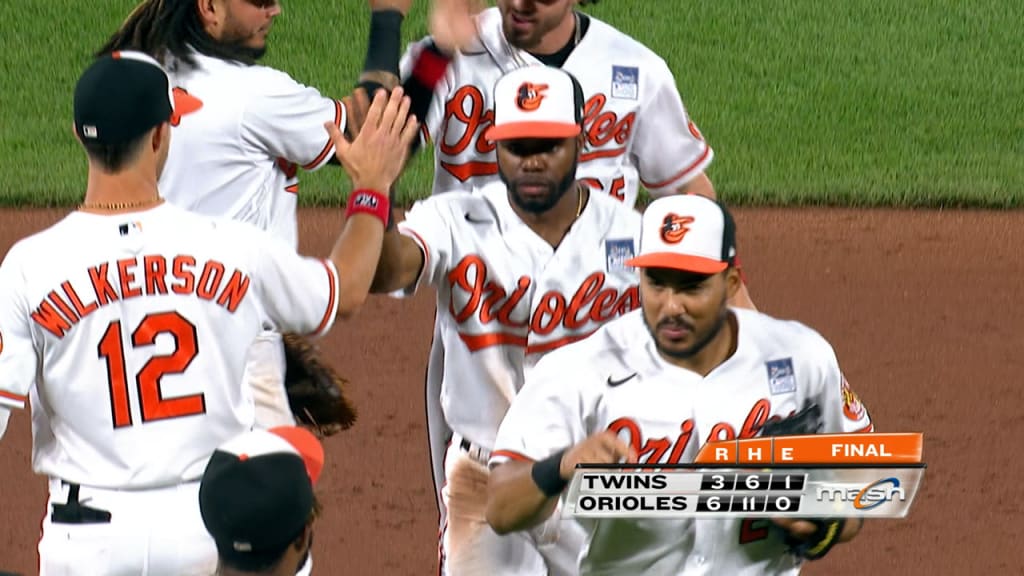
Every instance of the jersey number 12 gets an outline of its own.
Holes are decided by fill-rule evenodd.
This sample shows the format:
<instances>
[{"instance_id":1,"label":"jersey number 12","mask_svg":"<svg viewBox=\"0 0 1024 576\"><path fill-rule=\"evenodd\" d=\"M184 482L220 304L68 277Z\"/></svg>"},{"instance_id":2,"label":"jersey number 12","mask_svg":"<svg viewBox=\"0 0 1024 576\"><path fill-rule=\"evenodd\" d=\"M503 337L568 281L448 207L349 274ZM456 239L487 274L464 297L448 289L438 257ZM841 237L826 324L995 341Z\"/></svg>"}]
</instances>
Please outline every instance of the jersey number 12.
<instances>
[{"instance_id":1,"label":"jersey number 12","mask_svg":"<svg viewBox=\"0 0 1024 576\"><path fill-rule=\"evenodd\" d=\"M169 334L176 340L173 354L151 357L135 376L142 423L166 419L202 414L206 411L205 398L202 393L164 400L160 380L164 375L183 373L198 353L196 327L175 311L147 315L131 335L130 345L135 348L153 345L160 334ZM124 340L120 321L113 321L109 325L98 347L98 356L106 361L108 375L111 409L114 429L133 425L129 402L128 379L124 353Z\"/></svg>"}]
</instances>

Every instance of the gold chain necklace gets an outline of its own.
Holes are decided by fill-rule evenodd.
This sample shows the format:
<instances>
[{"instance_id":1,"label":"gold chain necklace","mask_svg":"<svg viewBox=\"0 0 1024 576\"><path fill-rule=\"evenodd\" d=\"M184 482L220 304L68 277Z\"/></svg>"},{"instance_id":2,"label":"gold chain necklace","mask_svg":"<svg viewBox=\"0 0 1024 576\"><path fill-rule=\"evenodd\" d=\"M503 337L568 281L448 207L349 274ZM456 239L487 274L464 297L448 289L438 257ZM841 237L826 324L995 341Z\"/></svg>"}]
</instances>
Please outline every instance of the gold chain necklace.
<instances>
[{"instance_id":1,"label":"gold chain necklace","mask_svg":"<svg viewBox=\"0 0 1024 576\"><path fill-rule=\"evenodd\" d=\"M579 218L582 212L584 205L584 192L583 185L578 183L577 185L578 197L578 205L576 214L576 218Z\"/></svg>"},{"instance_id":2,"label":"gold chain necklace","mask_svg":"<svg viewBox=\"0 0 1024 576\"><path fill-rule=\"evenodd\" d=\"M132 208L139 208L158 204L164 200L158 196L157 197L142 201L113 203L83 203L79 205L79 210L94 210L117 211Z\"/></svg>"}]
</instances>

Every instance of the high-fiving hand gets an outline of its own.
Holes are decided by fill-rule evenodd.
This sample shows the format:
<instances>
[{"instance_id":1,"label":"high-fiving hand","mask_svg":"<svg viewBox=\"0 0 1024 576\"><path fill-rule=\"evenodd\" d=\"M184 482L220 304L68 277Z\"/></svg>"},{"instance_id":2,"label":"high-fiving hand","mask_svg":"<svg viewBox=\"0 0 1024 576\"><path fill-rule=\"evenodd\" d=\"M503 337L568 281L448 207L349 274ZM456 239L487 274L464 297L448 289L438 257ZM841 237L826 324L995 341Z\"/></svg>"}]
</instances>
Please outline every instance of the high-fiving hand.
<instances>
[{"instance_id":1,"label":"high-fiving hand","mask_svg":"<svg viewBox=\"0 0 1024 576\"><path fill-rule=\"evenodd\" d=\"M327 121L324 125L334 145L335 155L350 177L354 189L371 189L386 193L398 177L408 157L410 145L418 133L418 123L414 115L410 115L410 100L398 86L388 95L383 89L376 93L363 121L357 137L350 143L333 123Z\"/></svg>"}]
</instances>

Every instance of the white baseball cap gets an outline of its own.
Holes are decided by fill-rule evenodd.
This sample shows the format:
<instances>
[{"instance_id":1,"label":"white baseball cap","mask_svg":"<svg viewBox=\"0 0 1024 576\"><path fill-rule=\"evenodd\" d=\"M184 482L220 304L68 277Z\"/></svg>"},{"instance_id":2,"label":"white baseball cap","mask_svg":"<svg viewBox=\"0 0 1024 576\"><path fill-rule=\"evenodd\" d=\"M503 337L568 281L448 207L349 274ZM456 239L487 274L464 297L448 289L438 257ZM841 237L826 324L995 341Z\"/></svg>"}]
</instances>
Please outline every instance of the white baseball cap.
<instances>
[{"instance_id":1,"label":"white baseball cap","mask_svg":"<svg viewBox=\"0 0 1024 576\"><path fill-rule=\"evenodd\" d=\"M517 69L506 74L497 81L494 90L494 122L484 135L486 139L493 141L523 138L569 138L577 136L581 132L583 93L578 81L569 73L559 68L540 65L535 65Z\"/></svg>"},{"instance_id":2,"label":"white baseball cap","mask_svg":"<svg viewBox=\"0 0 1024 576\"><path fill-rule=\"evenodd\" d=\"M640 268L666 268L702 274L712 274L719 273L735 263L736 247L734 221L725 206L719 202L699 195L690 194L667 196L656 200L647 206L643 214L639 254L625 263L629 266Z\"/></svg>"}]
</instances>

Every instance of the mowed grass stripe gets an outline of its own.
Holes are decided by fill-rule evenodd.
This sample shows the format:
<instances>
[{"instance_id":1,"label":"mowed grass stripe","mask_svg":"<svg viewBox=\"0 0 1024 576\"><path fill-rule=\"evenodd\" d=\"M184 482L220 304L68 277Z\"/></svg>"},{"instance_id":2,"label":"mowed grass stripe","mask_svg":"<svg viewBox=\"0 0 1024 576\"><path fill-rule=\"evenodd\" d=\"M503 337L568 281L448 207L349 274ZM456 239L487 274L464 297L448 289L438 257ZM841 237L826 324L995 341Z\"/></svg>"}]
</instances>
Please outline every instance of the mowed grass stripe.
<instances>
[{"instance_id":1,"label":"mowed grass stripe","mask_svg":"<svg viewBox=\"0 0 1024 576\"><path fill-rule=\"evenodd\" d=\"M690 112L718 154L709 172L721 196L734 204L811 204L1017 207L1024 205L1024 55L1017 30L1024 19L1024 2L987 0L968 3L938 0L816 2L809 0L606 0L586 10L644 41L669 62ZM0 92L0 204L70 205L81 196L86 162L70 134L72 84L92 53L136 3L114 0L87 6L67 0L7 0L0 9L9 31L0 37L0 71L5 89ZM368 8L362 1L324 3L311 0L286 0L265 61L334 96L346 92L362 66ZM350 186L340 170L330 168L302 176L301 199L305 205L341 205ZM416 159L398 187L407 202L429 192L433 160L429 153ZM426 0L417 2L404 30L407 41L425 35Z\"/></svg>"}]
</instances>

